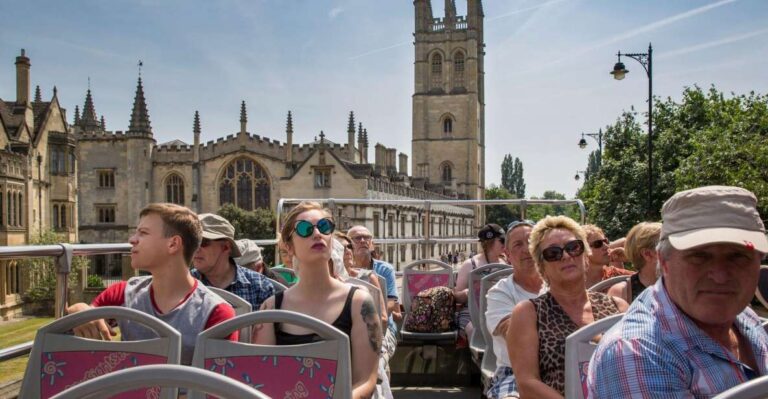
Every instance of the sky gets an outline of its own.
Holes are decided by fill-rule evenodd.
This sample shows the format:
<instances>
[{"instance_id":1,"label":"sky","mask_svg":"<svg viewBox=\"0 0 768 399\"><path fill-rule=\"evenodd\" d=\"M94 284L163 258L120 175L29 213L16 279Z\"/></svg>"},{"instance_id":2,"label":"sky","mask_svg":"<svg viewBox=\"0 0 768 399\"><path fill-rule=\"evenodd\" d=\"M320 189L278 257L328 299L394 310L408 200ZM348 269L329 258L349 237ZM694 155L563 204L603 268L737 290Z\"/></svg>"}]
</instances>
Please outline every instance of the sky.
<instances>
[{"instance_id":1,"label":"sky","mask_svg":"<svg viewBox=\"0 0 768 399\"><path fill-rule=\"evenodd\" d=\"M413 2L409 0L93 0L53 1L27 0L23 2L0 1L0 99L15 99L15 58L23 47L31 59L31 86L40 85L44 100L50 100L54 84L71 124L76 104L82 107L89 81L98 115L104 115L108 130L127 130L138 76L138 60L143 61L142 75L153 131L158 143L178 139L191 143L194 112L200 111L203 142L239 132L240 101L247 101L248 132L284 141L287 110L293 113L295 143L309 142L323 130L329 140L345 143L348 114L351 109L368 130L371 152L377 142L410 154L413 77ZM590 138L584 151L577 146L582 132L595 132L614 122L625 109L647 109L648 81L640 64L630 59L622 59L630 73L620 82L608 75L616 61L616 52L645 52L653 43L653 90L656 97L680 99L685 86L715 87L726 93L767 92L768 0L649 0L645 1L567 0L485 0L486 185L501 183L500 165L505 153L522 159L528 198L553 189L571 198L579 187L573 176L586 167L588 153L598 145ZM443 16L443 0L432 0L435 17ZM466 14L466 0L455 0L460 14Z\"/></svg>"}]
</instances>

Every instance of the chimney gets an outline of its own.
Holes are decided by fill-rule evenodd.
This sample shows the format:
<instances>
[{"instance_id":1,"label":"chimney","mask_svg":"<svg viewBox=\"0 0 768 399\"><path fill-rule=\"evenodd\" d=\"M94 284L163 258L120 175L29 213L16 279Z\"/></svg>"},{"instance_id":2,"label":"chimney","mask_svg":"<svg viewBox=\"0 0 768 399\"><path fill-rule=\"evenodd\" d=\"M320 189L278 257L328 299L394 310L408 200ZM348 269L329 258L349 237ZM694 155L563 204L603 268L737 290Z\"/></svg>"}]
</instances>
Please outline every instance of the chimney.
<instances>
[{"instance_id":1,"label":"chimney","mask_svg":"<svg viewBox=\"0 0 768 399\"><path fill-rule=\"evenodd\" d=\"M397 174L397 160L396 162L397 154L397 149L393 148L386 149L387 157L387 170L388 174L393 175L393 176Z\"/></svg>"},{"instance_id":2,"label":"chimney","mask_svg":"<svg viewBox=\"0 0 768 399\"><path fill-rule=\"evenodd\" d=\"M21 53L20 56L16 57L16 74L17 94L16 103L28 104L30 95L30 59L25 54L25 49L21 49Z\"/></svg>"},{"instance_id":3,"label":"chimney","mask_svg":"<svg viewBox=\"0 0 768 399\"><path fill-rule=\"evenodd\" d=\"M377 143L375 147L375 160L374 169L380 174L384 174L386 170L386 147L379 143Z\"/></svg>"},{"instance_id":4,"label":"chimney","mask_svg":"<svg viewBox=\"0 0 768 399\"><path fill-rule=\"evenodd\" d=\"M408 175L407 171L408 159L408 155L404 153L400 153L399 156L399 173L403 175Z\"/></svg>"}]
</instances>

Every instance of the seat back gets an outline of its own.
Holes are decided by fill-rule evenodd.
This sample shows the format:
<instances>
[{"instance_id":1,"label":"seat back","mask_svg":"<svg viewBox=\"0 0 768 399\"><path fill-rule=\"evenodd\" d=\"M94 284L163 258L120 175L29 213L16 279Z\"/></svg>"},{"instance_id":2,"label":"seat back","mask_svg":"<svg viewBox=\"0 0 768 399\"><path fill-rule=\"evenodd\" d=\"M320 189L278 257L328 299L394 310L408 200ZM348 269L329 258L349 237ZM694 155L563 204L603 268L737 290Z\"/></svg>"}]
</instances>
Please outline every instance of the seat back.
<instances>
[{"instance_id":1,"label":"seat back","mask_svg":"<svg viewBox=\"0 0 768 399\"><path fill-rule=\"evenodd\" d=\"M565 353L565 397L576 399L587 398L587 373L590 359L597 345L591 341L594 337L605 332L622 318L624 314L616 314L602 319L585 326L574 332L566 338Z\"/></svg>"},{"instance_id":2,"label":"seat back","mask_svg":"<svg viewBox=\"0 0 768 399\"><path fill-rule=\"evenodd\" d=\"M34 342L26 369L20 393L20 398L48 398L67 389L90 379L122 369L137 366L155 364L176 364L180 363L181 345L181 334L166 323L140 311L123 307L100 307L72 314L54 321L38 330ZM156 332L158 337L153 339L137 341L101 341L74 336L69 333L73 328L91 321L112 318L127 320L146 326ZM131 391L118 397L122 398L157 396L159 388L151 388ZM166 389L162 391L162 398L175 398L177 394L176 389Z\"/></svg>"},{"instance_id":3,"label":"seat back","mask_svg":"<svg viewBox=\"0 0 768 399\"><path fill-rule=\"evenodd\" d=\"M616 276L599 282L590 287L589 291L605 293L614 285L621 282L629 282L630 276Z\"/></svg>"},{"instance_id":4,"label":"seat back","mask_svg":"<svg viewBox=\"0 0 768 399\"><path fill-rule=\"evenodd\" d=\"M758 284L756 290L755 295L761 304L768 310L768 265L761 265L760 269L759 276Z\"/></svg>"},{"instance_id":5,"label":"seat back","mask_svg":"<svg viewBox=\"0 0 768 399\"><path fill-rule=\"evenodd\" d=\"M381 316L381 292L377 287L370 283L361 279L352 277L348 277L345 281L345 283L361 287L367 290L371 294L379 319Z\"/></svg>"},{"instance_id":6,"label":"seat back","mask_svg":"<svg viewBox=\"0 0 768 399\"><path fill-rule=\"evenodd\" d=\"M272 284L274 291L275 294L285 291L288 288L284 283L268 278L267 279L271 285ZM279 276L279 274L276 275Z\"/></svg>"},{"instance_id":7,"label":"seat back","mask_svg":"<svg viewBox=\"0 0 768 399\"><path fill-rule=\"evenodd\" d=\"M253 311L252 306L248 301L230 292L223 289L211 286L207 286L208 289L219 296L227 302L233 307L236 316L252 312ZM239 340L242 342L250 342L251 330L248 326L240 331L239 336Z\"/></svg>"},{"instance_id":8,"label":"seat back","mask_svg":"<svg viewBox=\"0 0 768 399\"><path fill-rule=\"evenodd\" d=\"M284 281L280 281L285 285L289 287L294 284L288 282L288 277L292 281L296 281L296 274L295 270L289 268L283 267L272 267L271 270L276 274L284 279Z\"/></svg>"},{"instance_id":9,"label":"seat back","mask_svg":"<svg viewBox=\"0 0 768 399\"><path fill-rule=\"evenodd\" d=\"M216 372L250 385L271 397L280 398L287 397L325 397L351 399L351 370L350 341L348 336L334 327L318 319L295 312L283 310L263 310L239 316L221 323L201 333L198 337L193 358L193 366ZM258 345L228 341L227 338L232 332L259 323L286 323L296 325L311 330L323 340L299 345ZM196 391L191 393L190 399L200 399L205 397L202 393Z\"/></svg>"},{"instance_id":10,"label":"seat back","mask_svg":"<svg viewBox=\"0 0 768 399\"><path fill-rule=\"evenodd\" d=\"M479 267L471 271L469 276L468 291L468 307L472 324L475 328L472 337L470 337L470 347L477 347L483 351L487 345L483 335L478 328L481 323L479 304L481 293L481 279L497 271L505 269L511 269L510 265L498 263L494 263Z\"/></svg>"},{"instance_id":11,"label":"seat back","mask_svg":"<svg viewBox=\"0 0 768 399\"><path fill-rule=\"evenodd\" d=\"M427 289L439 286L443 286L453 288L454 284L453 270L451 266L443 262L432 259L418 260L411 263L404 267L403 271L402 288L402 301L406 312L405 319L410 311L410 305L413 298L420 292Z\"/></svg>"},{"instance_id":12,"label":"seat back","mask_svg":"<svg viewBox=\"0 0 768 399\"><path fill-rule=\"evenodd\" d=\"M387 301L389 300L388 295L388 285L386 279L386 278L375 273L372 273L372 276L375 276L378 280L383 296L384 300Z\"/></svg>"},{"instance_id":13,"label":"seat back","mask_svg":"<svg viewBox=\"0 0 768 399\"><path fill-rule=\"evenodd\" d=\"M763 376L736 386L714 397L713 399L764 399L768 390L768 376Z\"/></svg>"},{"instance_id":14,"label":"seat back","mask_svg":"<svg viewBox=\"0 0 768 399\"><path fill-rule=\"evenodd\" d=\"M495 373L496 367L496 356L493 349L493 341L491 333L487 327L485 314L487 310L487 301L486 296L489 290L497 283L501 280L513 274L513 270L511 267L496 271L482 278L480 284L479 307L479 315L480 317L479 324L475 329L479 329L487 345L480 365L481 371L481 375L484 385L488 383L487 379Z\"/></svg>"},{"instance_id":15,"label":"seat back","mask_svg":"<svg viewBox=\"0 0 768 399\"><path fill-rule=\"evenodd\" d=\"M269 399L269 397L249 386L211 371L177 365L150 365L135 367L118 371L92 379L86 382L79 384L56 395L54 399L74 399L115 397L114 394L133 390L137 387L146 387L159 386L169 388L186 388L200 390L224 398L246 398Z\"/></svg>"}]
</instances>

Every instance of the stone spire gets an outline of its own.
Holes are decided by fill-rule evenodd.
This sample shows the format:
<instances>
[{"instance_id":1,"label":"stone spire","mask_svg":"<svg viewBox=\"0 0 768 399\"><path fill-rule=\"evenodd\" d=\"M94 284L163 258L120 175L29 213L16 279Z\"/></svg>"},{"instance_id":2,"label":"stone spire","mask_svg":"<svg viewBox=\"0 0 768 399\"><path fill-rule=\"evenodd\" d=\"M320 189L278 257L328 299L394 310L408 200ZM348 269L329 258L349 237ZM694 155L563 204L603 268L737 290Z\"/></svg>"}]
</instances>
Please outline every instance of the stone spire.
<instances>
[{"instance_id":1,"label":"stone spire","mask_svg":"<svg viewBox=\"0 0 768 399\"><path fill-rule=\"evenodd\" d=\"M348 153L348 159L351 163L355 161L355 125L354 112L350 111L347 131L348 135L347 149Z\"/></svg>"},{"instance_id":2,"label":"stone spire","mask_svg":"<svg viewBox=\"0 0 768 399\"><path fill-rule=\"evenodd\" d=\"M368 163L368 153L369 143L368 139L367 128L363 130L363 142L364 148L363 152L364 158L364 163Z\"/></svg>"},{"instance_id":3,"label":"stone spire","mask_svg":"<svg viewBox=\"0 0 768 399\"><path fill-rule=\"evenodd\" d=\"M198 146L200 142L200 138L201 130L199 112L196 110L195 112L193 126L193 133L194 137L193 140L194 146Z\"/></svg>"},{"instance_id":4,"label":"stone spire","mask_svg":"<svg viewBox=\"0 0 768 399\"><path fill-rule=\"evenodd\" d=\"M467 16L469 28L477 30L482 30L483 26L483 21L484 13L482 4L482 0L468 0L467 7Z\"/></svg>"},{"instance_id":5,"label":"stone spire","mask_svg":"<svg viewBox=\"0 0 768 399\"><path fill-rule=\"evenodd\" d=\"M241 102L240 117L240 132L241 134L245 134L246 132L247 118L245 101L244 100Z\"/></svg>"},{"instance_id":6,"label":"stone spire","mask_svg":"<svg viewBox=\"0 0 768 399\"><path fill-rule=\"evenodd\" d=\"M95 131L99 129L99 122L97 118L90 88L87 91L86 97L83 109L82 115L79 121L79 125L83 131Z\"/></svg>"},{"instance_id":7,"label":"stone spire","mask_svg":"<svg viewBox=\"0 0 768 399\"><path fill-rule=\"evenodd\" d=\"M141 76L139 76L130 120L128 134L133 135L152 136L152 131L146 102L142 82Z\"/></svg>"},{"instance_id":8,"label":"stone spire","mask_svg":"<svg viewBox=\"0 0 768 399\"><path fill-rule=\"evenodd\" d=\"M430 0L414 0L415 14L415 32L418 33L428 32L431 24L433 20L433 15Z\"/></svg>"},{"instance_id":9,"label":"stone spire","mask_svg":"<svg viewBox=\"0 0 768 399\"><path fill-rule=\"evenodd\" d=\"M358 148L360 163L364 163L364 156L363 152L364 150L364 146L363 129L361 121L358 125L357 136Z\"/></svg>"},{"instance_id":10,"label":"stone spire","mask_svg":"<svg viewBox=\"0 0 768 399\"><path fill-rule=\"evenodd\" d=\"M74 118L74 125L79 125L80 121L80 115L79 106L76 105L75 109Z\"/></svg>"},{"instance_id":11,"label":"stone spire","mask_svg":"<svg viewBox=\"0 0 768 399\"><path fill-rule=\"evenodd\" d=\"M103 115L101 115L100 122L101 129L104 131L106 131L106 126L105 119Z\"/></svg>"},{"instance_id":12,"label":"stone spire","mask_svg":"<svg viewBox=\"0 0 768 399\"><path fill-rule=\"evenodd\" d=\"M445 0L445 4L444 8L445 12L445 27L448 29L454 29L456 21L457 15L455 0Z\"/></svg>"},{"instance_id":13,"label":"stone spire","mask_svg":"<svg viewBox=\"0 0 768 399\"><path fill-rule=\"evenodd\" d=\"M35 95L34 102L38 103L42 102L42 99L40 87L41 86L37 85L35 91Z\"/></svg>"},{"instance_id":14,"label":"stone spire","mask_svg":"<svg viewBox=\"0 0 768 399\"><path fill-rule=\"evenodd\" d=\"M293 142L293 129L292 114L289 109L287 116L286 129L286 162L290 164L293 162L292 152Z\"/></svg>"}]
</instances>

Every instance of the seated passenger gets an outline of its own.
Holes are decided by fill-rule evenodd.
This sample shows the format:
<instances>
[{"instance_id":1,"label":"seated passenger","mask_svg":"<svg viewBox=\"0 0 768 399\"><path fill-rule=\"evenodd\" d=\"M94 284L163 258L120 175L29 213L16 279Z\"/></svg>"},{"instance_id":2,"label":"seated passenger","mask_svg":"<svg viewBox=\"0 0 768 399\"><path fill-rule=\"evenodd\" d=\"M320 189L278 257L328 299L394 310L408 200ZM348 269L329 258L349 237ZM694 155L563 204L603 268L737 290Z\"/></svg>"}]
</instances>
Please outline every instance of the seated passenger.
<instances>
[{"instance_id":1,"label":"seated passenger","mask_svg":"<svg viewBox=\"0 0 768 399\"><path fill-rule=\"evenodd\" d=\"M587 383L591 398L633 397L638 398L710 398L737 385L768 373L768 336L762 326L760 318L748 307L757 286L761 258L768 252L766 231L756 208L757 198L750 192L739 187L708 186L676 193L664 205L661 212L663 220L658 248L658 256L662 272L661 278L634 302L622 320L605 334L590 361Z\"/></svg>"},{"instance_id":2,"label":"seated passenger","mask_svg":"<svg viewBox=\"0 0 768 399\"><path fill-rule=\"evenodd\" d=\"M247 269L252 270L265 276L273 280L277 280L277 276L266 266L262 254L262 248L258 246L254 240L246 239L236 240L236 244L241 254L241 256L234 259L235 263L242 266Z\"/></svg>"},{"instance_id":3,"label":"seated passenger","mask_svg":"<svg viewBox=\"0 0 768 399\"><path fill-rule=\"evenodd\" d=\"M242 256L234 238L235 228L224 218L215 214L208 213L199 215L200 220L203 230L201 243L193 258L194 268L190 271L194 277L200 280L207 286L211 286L226 290L248 301L254 310L258 309L265 300L273 295L274 289L271 283L261 274L236 264L232 258Z\"/></svg>"},{"instance_id":4,"label":"seated passenger","mask_svg":"<svg viewBox=\"0 0 768 399\"><path fill-rule=\"evenodd\" d=\"M197 336L201 331L235 316L233 308L221 298L211 292L190 275L188 265L200 242L202 231L196 214L187 208L173 204L151 204L140 212L140 218L135 234L130 237L131 251L131 266L136 269L149 272L152 276L141 276L111 285L94 299L91 306L84 303L76 303L66 310L70 314L100 306L124 306L142 311L168 323L182 334L182 364L190 365ZM115 334L103 320L96 320L73 329L76 335L93 339L110 340ZM154 338L156 334L143 326L118 320L122 339L128 341ZM238 340L236 331L229 339Z\"/></svg>"},{"instance_id":5,"label":"seated passenger","mask_svg":"<svg viewBox=\"0 0 768 399\"><path fill-rule=\"evenodd\" d=\"M612 296L618 296L630 303L636 299L646 288L652 285L657 279L657 255L656 250L662 225L659 223L642 222L634 226L627 235L625 243L625 253L628 259L632 264L637 273L631 275L629 282L621 282L612 286L607 293Z\"/></svg>"},{"instance_id":6,"label":"seated passenger","mask_svg":"<svg viewBox=\"0 0 768 399\"><path fill-rule=\"evenodd\" d=\"M280 238L280 234L278 231L277 236L277 245L279 257L283 263L274 265L277 268L281 268L294 269L293 264L293 258L289 255L284 243ZM298 276L293 274L282 271L277 271L275 276L278 276L278 280L285 285L290 286L294 284L298 281Z\"/></svg>"},{"instance_id":7,"label":"seated passenger","mask_svg":"<svg viewBox=\"0 0 768 399\"><path fill-rule=\"evenodd\" d=\"M387 313L385 295L378 278L372 270L355 268L353 261L353 247L352 242L346 234L342 232L336 231L334 239L339 242L344 249L342 262L346 272L349 277L353 277L369 283L379 290L380 302L380 313L382 320L383 331L385 331L388 324L388 315Z\"/></svg>"},{"instance_id":8,"label":"seated passenger","mask_svg":"<svg viewBox=\"0 0 768 399\"><path fill-rule=\"evenodd\" d=\"M588 224L582 226L586 236L586 241L591 249L588 259L588 268L586 274L586 288L589 288L601 281L614 277L633 274L632 271L608 265L610 264L609 246L610 242L606 237L602 229L594 225Z\"/></svg>"},{"instance_id":9,"label":"seated passenger","mask_svg":"<svg viewBox=\"0 0 768 399\"><path fill-rule=\"evenodd\" d=\"M458 273L454 290L454 295L457 306L457 322L460 328L459 332L468 340L472 336L473 328L471 321L468 304L469 286L469 280L471 271L486 264L499 263L506 263L501 257L504 251L505 233L503 228L496 224L488 224L479 229L478 236L482 250L482 253L473 256L463 263Z\"/></svg>"},{"instance_id":10,"label":"seated passenger","mask_svg":"<svg viewBox=\"0 0 768 399\"><path fill-rule=\"evenodd\" d=\"M508 277L501 280L490 289L487 294L487 309L485 315L486 324L493 337L492 348L496 358L496 372L490 383L486 397L491 399L514 398L518 397L517 388L509 359L505 337L507 332L510 328L510 318L515 305L526 300L535 298L546 289L529 252L528 241L534 222L527 220L511 222L507 228L506 245L507 258L514 267L514 273Z\"/></svg>"},{"instance_id":11,"label":"seated passenger","mask_svg":"<svg viewBox=\"0 0 768 399\"><path fill-rule=\"evenodd\" d=\"M333 278L329 272L328 262L331 258L332 236L335 227L330 213L315 202L302 202L289 212L281 232L281 236L300 276L299 282L285 291L276 294L265 302L261 309L281 309L294 311L314 317L334 326L349 335L351 347L353 398L369 398L374 391L376 382L376 367L381 348L381 328L371 296L363 290L345 284ZM300 327L288 324L263 324L254 328L253 342L259 344L291 345L312 342L319 338Z\"/></svg>"},{"instance_id":12,"label":"seated passenger","mask_svg":"<svg viewBox=\"0 0 768 399\"><path fill-rule=\"evenodd\" d=\"M628 304L621 299L596 292L586 291L584 281L589 251L585 244L586 234L576 222L565 216L548 216L537 223L531 232L529 248L539 273L549 286L549 292L530 300L522 302L515 306L510 323L515 328L507 330L506 338L508 353L521 398L562 398L564 394L565 341L568 336L580 328L597 320L625 311Z\"/></svg>"}]
</instances>

